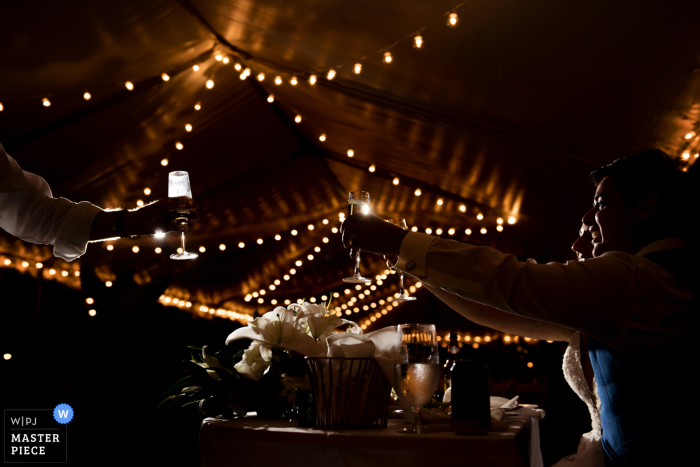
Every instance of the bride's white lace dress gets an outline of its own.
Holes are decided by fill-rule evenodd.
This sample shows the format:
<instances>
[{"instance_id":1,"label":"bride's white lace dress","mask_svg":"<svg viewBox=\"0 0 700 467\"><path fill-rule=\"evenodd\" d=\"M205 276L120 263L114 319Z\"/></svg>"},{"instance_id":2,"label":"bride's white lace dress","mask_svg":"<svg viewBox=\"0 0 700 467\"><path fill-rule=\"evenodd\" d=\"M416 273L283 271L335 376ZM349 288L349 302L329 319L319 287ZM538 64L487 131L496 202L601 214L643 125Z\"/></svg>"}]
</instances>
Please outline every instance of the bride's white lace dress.
<instances>
[{"instance_id":1,"label":"bride's white lace dress","mask_svg":"<svg viewBox=\"0 0 700 467\"><path fill-rule=\"evenodd\" d=\"M584 374L581 356L580 334L575 331L563 357L563 370L565 378L572 389L586 404L590 413L592 424L592 430L582 436L576 453L563 458L551 467L579 466L604 467L605 463L601 439L600 401L595 380L593 378L593 391L589 385Z\"/></svg>"}]
</instances>

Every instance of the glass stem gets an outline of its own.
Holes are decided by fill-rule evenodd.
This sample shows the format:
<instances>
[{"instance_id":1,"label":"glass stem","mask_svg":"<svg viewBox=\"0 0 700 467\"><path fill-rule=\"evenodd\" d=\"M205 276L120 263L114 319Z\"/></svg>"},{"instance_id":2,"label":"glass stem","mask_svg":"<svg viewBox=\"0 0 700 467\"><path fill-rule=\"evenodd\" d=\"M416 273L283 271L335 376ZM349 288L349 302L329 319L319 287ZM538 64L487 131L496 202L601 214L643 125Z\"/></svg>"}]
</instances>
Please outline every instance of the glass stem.
<instances>
[{"instance_id":1,"label":"glass stem","mask_svg":"<svg viewBox=\"0 0 700 467\"><path fill-rule=\"evenodd\" d=\"M405 295L404 284L404 277L402 273L400 273L400 295L403 297Z\"/></svg>"},{"instance_id":2,"label":"glass stem","mask_svg":"<svg viewBox=\"0 0 700 467\"><path fill-rule=\"evenodd\" d=\"M419 405L414 405L412 406L413 412L413 429L414 427L416 433L421 433L422 431L422 423L420 411L421 411L421 406Z\"/></svg>"},{"instance_id":3,"label":"glass stem","mask_svg":"<svg viewBox=\"0 0 700 467\"><path fill-rule=\"evenodd\" d=\"M181 234L182 252L183 255L185 252L185 233L184 230Z\"/></svg>"},{"instance_id":4,"label":"glass stem","mask_svg":"<svg viewBox=\"0 0 700 467\"><path fill-rule=\"evenodd\" d=\"M356 261L354 275L356 276L360 276L360 266L359 268L360 262L360 251L358 250L355 260Z\"/></svg>"}]
</instances>

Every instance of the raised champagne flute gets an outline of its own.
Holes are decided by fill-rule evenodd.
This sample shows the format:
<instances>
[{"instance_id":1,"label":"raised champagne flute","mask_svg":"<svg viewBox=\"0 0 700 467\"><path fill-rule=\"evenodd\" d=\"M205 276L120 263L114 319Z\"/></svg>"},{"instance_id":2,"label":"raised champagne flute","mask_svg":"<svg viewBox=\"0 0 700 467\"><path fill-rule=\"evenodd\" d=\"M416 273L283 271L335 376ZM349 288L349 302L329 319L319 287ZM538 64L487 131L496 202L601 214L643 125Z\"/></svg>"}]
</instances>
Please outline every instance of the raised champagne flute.
<instances>
[{"instance_id":1,"label":"raised champagne flute","mask_svg":"<svg viewBox=\"0 0 700 467\"><path fill-rule=\"evenodd\" d=\"M191 187L188 173L185 171L175 171L169 173L168 193L168 197L171 198L182 207L170 212L171 216L181 232L181 253L175 253L170 256L171 259L182 260L198 258L198 254L187 252L185 248L185 233L188 229L189 225L190 211L182 201L181 198L187 198L192 199Z\"/></svg>"},{"instance_id":2,"label":"raised champagne flute","mask_svg":"<svg viewBox=\"0 0 700 467\"><path fill-rule=\"evenodd\" d=\"M348 202L348 216L355 214L368 214L370 206L370 197L368 192L360 191L354 191L349 193ZM343 281L349 283L367 283L371 282L371 279L361 276L359 267L360 259L360 250L358 249L355 259L354 275L352 277L344 278Z\"/></svg>"},{"instance_id":3,"label":"raised champagne flute","mask_svg":"<svg viewBox=\"0 0 700 467\"><path fill-rule=\"evenodd\" d=\"M422 424L420 413L421 408L431 397L436 389L440 373L439 362L439 355L436 337L436 330L434 325L422 324L404 324L397 327L397 347L395 365L396 385L395 389L403 406L410 405L413 412L413 426L397 430L401 433L412 433L419 434L427 432Z\"/></svg>"},{"instance_id":4,"label":"raised champagne flute","mask_svg":"<svg viewBox=\"0 0 700 467\"><path fill-rule=\"evenodd\" d=\"M399 272L400 284L400 292L399 297L390 299L390 301L395 302L411 301L416 300L416 297L412 297L406 294L404 287L404 276L402 272ZM404 230L407 230L407 225L405 219L400 218L386 220L386 222L399 227ZM384 256L387 261L387 264L392 271L395 271L394 265L397 259L395 256L389 257Z\"/></svg>"}]
</instances>

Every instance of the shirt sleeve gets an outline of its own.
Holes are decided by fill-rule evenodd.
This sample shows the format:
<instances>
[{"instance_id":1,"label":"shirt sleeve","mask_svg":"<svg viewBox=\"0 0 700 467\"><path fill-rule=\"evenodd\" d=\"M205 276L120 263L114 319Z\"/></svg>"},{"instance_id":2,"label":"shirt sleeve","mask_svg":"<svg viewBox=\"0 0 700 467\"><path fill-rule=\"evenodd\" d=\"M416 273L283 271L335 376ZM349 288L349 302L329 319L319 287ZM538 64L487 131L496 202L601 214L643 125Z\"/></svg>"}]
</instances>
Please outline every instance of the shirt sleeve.
<instances>
[{"instance_id":1,"label":"shirt sleeve","mask_svg":"<svg viewBox=\"0 0 700 467\"><path fill-rule=\"evenodd\" d=\"M417 233L408 233L403 240L396 268L429 285L477 302L514 314L567 327L603 341L616 348L630 348L666 342L685 332L681 323L669 317L687 315L692 299L690 292L675 281L661 268L643 258L619 252L611 252L590 260L559 263L539 264L533 260L519 261L515 256L487 247L476 246Z\"/></svg>"},{"instance_id":2,"label":"shirt sleeve","mask_svg":"<svg viewBox=\"0 0 700 467\"><path fill-rule=\"evenodd\" d=\"M67 261L72 261L85 253L95 215L103 210L87 202L75 203L64 198L54 198L48 185L44 179L36 175L22 170L13 158L6 154L0 145L0 228L30 243L47 244L54 244L54 255Z\"/></svg>"}]
</instances>

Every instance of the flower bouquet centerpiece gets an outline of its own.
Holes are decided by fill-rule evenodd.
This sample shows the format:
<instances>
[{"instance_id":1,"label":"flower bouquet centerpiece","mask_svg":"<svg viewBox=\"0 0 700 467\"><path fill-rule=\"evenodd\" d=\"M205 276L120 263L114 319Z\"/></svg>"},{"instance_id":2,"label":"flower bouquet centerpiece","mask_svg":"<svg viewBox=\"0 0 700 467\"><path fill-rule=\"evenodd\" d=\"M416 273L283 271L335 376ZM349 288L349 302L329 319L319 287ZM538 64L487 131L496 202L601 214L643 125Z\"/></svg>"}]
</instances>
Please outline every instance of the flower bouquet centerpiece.
<instances>
[{"instance_id":1,"label":"flower bouquet centerpiece","mask_svg":"<svg viewBox=\"0 0 700 467\"><path fill-rule=\"evenodd\" d=\"M208 416L241 417L255 411L259 417L272 418L287 417L292 418L303 417L300 407L310 407L310 389L308 371L303 357L314 357L327 354L326 338L340 331L362 334L361 328L355 323L330 314L326 303L318 305L305 302L275 309L262 315L255 312L253 321L231 333L226 340L226 346L189 346L190 359L184 362L189 375L176 382L164 393L157 410L179 408L197 410ZM229 351L229 344L240 339L249 339L253 342L245 349L235 353ZM298 392L306 400L296 401Z\"/></svg>"}]
</instances>

